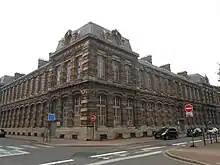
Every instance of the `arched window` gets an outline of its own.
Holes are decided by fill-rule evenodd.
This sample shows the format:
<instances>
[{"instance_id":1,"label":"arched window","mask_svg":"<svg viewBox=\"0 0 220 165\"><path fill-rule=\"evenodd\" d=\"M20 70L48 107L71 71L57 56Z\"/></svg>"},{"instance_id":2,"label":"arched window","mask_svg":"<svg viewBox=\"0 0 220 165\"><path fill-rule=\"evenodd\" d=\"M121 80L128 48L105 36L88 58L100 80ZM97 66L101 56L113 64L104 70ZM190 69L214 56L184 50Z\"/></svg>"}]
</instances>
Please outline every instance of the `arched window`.
<instances>
[{"instance_id":1,"label":"arched window","mask_svg":"<svg viewBox=\"0 0 220 165\"><path fill-rule=\"evenodd\" d=\"M79 96L75 96L74 101L74 115L75 113L74 117L75 115L74 120L74 125L76 126L80 126L81 124L81 119L80 121L81 113L81 97Z\"/></svg>"},{"instance_id":2,"label":"arched window","mask_svg":"<svg viewBox=\"0 0 220 165\"><path fill-rule=\"evenodd\" d=\"M68 98L67 97L63 97L65 98L62 98L62 104L60 118L60 126L65 126L63 127L67 126L67 102Z\"/></svg>"},{"instance_id":3,"label":"arched window","mask_svg":"<svg viewBox=\"0 0 220 165\"><path fill-rule=\"evenodd\" d=\"M127 99L127 123L129 126L133 126L134 124L133 108L133 99Z\"/></svg>"},{"instance_id":4,"label":"arched window","mask_svg":"<svg viewBox=\"0 0 220 165\"><path fill-rule=\"evenodd\" d=\"M114 103L113 104L114 118L114 125L118 125L121 124L121 98L119 97L114 97L114 101L113 99Z\"/></svg>"},{"instance_id":5,"label":"arched window","mask_svg":"<svg viewBox=\"0 0 220 165\"><path fill-rule=\"evenodd\" d=\"M46 110L47 102L44 102L43 105L41 112L42 112L41 115L41 120L40 127L44 127L45 125L45 121L46 111L45 113Z\"/></svg>"},{"instance_id":6,"label":"arched window","mask_svg":"<svg viewBox=\"0 0 220 165\"><path fill-rule=\"evenodd\" d=\"M140 107L141 113L141 125L146 125L147 123L147 119L146 106L146 102L145 101L141 101L141 109Z\"/></svg>"},{"instance_id":7,"label":"arched window","mask_svg":"<svg viewBox=\"0 0 220 165\"><path fill-rule=\"evenodd\" d=\"M98 125L101 126L106 126L106 105L107 107L106 102L106 96L104 95L99 95L98 98L97 108L98 116Z\"/></svg>"}]
</instances>

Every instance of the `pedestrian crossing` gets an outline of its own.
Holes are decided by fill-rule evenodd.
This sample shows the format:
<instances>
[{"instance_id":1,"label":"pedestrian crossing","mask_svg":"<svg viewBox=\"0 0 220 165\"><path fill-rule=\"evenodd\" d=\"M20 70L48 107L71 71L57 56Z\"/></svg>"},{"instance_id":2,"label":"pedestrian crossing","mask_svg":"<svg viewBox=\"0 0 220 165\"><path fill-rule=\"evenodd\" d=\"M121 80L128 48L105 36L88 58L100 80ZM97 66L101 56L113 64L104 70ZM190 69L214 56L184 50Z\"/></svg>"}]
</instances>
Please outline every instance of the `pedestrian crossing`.
<instances>
[{"instance_id":1,"label":"pedestrian crossing","mask_svg":"<svg viewBox=\"0 0 220 165\"><path fill-rule=\"evenodd\" d=\"M34 144L30 145L26 144L23 144L19 145L10 145L0 146L0 160L3 157L16 156L21 155L25 155L30 154L31 150L44 149L52 148L53 146L44 145L38 144Z\"/></svg>"},{"instance_id":2,"label":"pedestrian crossing","mask_svg":"<svg viewBox=\"0 0 220 165\"><path fill-rule=\"evenodd\" d=\"M127 159L127 157L137 157L141 155L146 155L144 154L148 153L147 156L149 153L153 153L158 154L162 153L163 149L167 148L165 147L167 146L158 146L150 147L150 146L146 148L142 147L143 148L136 148L127 150L123 150L109 153L106 153L94 155L89 156L90 159L105 160L109 160L114 159L123 158Z\"/></svg>"}]
</instances>

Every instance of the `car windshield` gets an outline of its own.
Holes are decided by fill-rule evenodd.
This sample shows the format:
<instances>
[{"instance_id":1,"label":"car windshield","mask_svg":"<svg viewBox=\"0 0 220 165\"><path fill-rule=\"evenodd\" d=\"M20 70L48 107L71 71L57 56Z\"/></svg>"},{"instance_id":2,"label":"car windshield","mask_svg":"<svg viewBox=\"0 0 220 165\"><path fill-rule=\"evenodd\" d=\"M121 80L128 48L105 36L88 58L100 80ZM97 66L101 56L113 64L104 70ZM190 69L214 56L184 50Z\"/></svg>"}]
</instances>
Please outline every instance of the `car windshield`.
<instances>
[{"instance_id":1,"label":"car windshield","mask_svg":"<svg viewBox=\"0 0 220 165\"><path fill-rule=\"evenodd\" d=\"M165 132L167 129L168 128L163 128L161 129L157 132L161 133Z\"/></svg>"}]
</instances>

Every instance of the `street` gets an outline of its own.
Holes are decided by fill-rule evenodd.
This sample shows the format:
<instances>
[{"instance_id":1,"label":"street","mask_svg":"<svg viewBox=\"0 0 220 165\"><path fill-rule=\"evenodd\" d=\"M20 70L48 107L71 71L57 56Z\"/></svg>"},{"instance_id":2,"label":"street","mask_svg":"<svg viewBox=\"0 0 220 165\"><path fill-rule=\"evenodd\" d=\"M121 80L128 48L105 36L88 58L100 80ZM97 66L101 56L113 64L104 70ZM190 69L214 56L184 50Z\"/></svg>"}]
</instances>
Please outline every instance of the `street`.
<instances>
[{"instance_id":1,"label":"street","mask_svg":"<svg viewBox=\"0 0 220 165\"><path fill-rule=\"evenodd\" d=\"M6 138L0 138L0 159L1 165L51 165L55 164L68 165L100 165L104 164L119 165L147 164L158 165L183 165L183 163L170 159L163 155L163 151L170 148L175 147L179 145L186 145L192 138L182 138L175 140L166 140L168 141L160 140L144 144L132 145L113 147L60 147L50 146L34 143L29 141L12 139ZM196 142L197 141L202 138L196 138Z\"/></svg>"}]
</instances>

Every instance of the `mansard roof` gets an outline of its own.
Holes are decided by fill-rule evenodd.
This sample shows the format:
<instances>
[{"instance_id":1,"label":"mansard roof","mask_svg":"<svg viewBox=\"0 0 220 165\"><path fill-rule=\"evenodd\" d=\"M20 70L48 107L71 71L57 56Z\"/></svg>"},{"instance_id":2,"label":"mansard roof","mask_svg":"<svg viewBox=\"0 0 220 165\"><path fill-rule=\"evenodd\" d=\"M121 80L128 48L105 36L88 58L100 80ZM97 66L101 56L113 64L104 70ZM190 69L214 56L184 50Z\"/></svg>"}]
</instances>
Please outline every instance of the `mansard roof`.
<instances>
[{"instance_id":1,"label":"mansard roof","mask_svg":"<svg viewBox=\"0 0 220 165\"><path fill-rule=\"evenodd\" d=\"M132 50L129 40L123 37L122 36L116 29L111 31L100 26L94 23L90 22L85 25L77 30L71 31L73 30L68 30L62 39L60 40L56 49L56 51L60 50L71 44L72 42L76 41L85 36L88 34L91 34L101 39L111 43L117 46L122 47L127 50L129 51L133 51Z\"/></svg>"},{"instance_id":2,"label":"mansard roof","mask_svg":"<svg viewBox=\"0 0 220 165\"><path fill-rule=\"evenodd\" d=\"M150 62L146 60L143 59L145 58L142 58L138 60L140 64L147 67L155 70L159 72L161 72L170 76L175 77L181 80L186 81L190 83L197 84L203 84L210 85L209 82L208 78L207 76L203 77L202 75L198 74L199 73L193 74L187 75L187 74L186 70L185 72L178 73L176 74L172 72L171 73L170 66L169 64L164 65L160 67L156 66L152 64L152 60L151 58L151 62ZM150 56L152 57L151 54Z\"/></svg>"}]
</instances>

